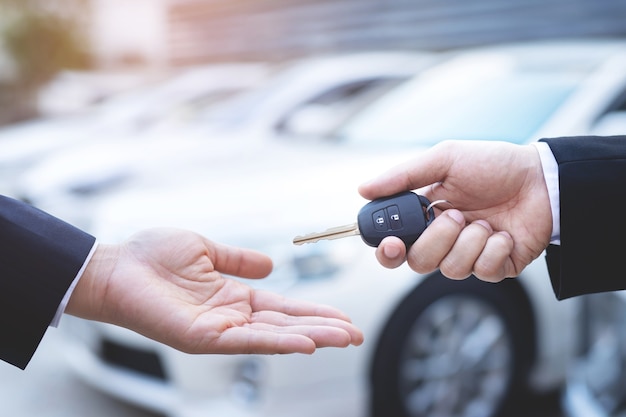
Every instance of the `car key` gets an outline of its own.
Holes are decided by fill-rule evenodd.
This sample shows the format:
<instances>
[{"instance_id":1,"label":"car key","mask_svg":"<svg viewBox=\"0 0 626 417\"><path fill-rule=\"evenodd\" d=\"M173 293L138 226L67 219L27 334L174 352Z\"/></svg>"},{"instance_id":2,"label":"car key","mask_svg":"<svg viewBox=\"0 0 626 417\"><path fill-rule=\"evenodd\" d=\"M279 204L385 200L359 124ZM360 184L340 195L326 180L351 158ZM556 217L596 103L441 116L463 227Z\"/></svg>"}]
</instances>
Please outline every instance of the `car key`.
<instances>
[{"instance_id":1,"label":"car key","mask_svg":"<svg viewBox=\"0 0 626 417\"><path fill-rule=\"evenodd\" d=\"M397 236L406 244L407 248L416 241L426 228L434 219L434 206L426 197L410 192L404 192L395 195L374 200L366 204L359 212L357 218L357 223L332 228L320 233L313 233L303 236L298 236L292 240L294 244L299 245L306 243L312 243L325 239L337 239L349 236L360 235L363 241L370 246L377 247L386 236Z\"/></svg>"}]
</instances>

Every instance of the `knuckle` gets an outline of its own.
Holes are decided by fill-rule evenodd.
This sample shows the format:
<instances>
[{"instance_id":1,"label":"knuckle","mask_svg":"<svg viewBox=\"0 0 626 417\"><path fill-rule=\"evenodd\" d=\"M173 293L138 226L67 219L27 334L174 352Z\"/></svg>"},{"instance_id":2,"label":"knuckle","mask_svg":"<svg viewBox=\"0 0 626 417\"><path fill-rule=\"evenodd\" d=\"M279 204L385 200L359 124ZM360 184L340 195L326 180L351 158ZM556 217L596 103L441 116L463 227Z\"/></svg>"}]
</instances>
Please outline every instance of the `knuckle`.
<instances>
[{"instance_id":1,"label":"knuckle","mask_svg":"<svg viewBox=\"0 0 626 417\"><path fill-rule=\"evenodd\" d=\"M414 271L420 274L424 274L429 273L433 271L437 268L437 264L429 260L429 258L422 255L416 251L410 251L407 258L407 262L410 268Z\"/></svg>"},{"instance_id":2,"label":"knuckle","mask_svg":"<svg viewBox=\"0 0 626 417\"><path fill-rule=\"evenodd\" d=\"M477 238L483 239L487 239L493 232L493 230L489 224L485 221L481 220L477 220L472 223L466 227L466 230L470 230Z\"/></svg>"},{"instance_id":3,"label":"knuckle","mask_svg":"<svg viewBox=\"0 0 626 417\"><path fill-rule=\"evenodd\" d=\"M468 268L456 262L451 261L446 258L441 262L440 267L440 272L445 276L451 279L460 280L468 278L472 274L471 268Z\"/></svg>"},{"instance_id":4,"label":"knuckle","mask_svg":"<svg viewBox=\"0 0 626 417\"><path fill-rule=\"evenodd\" d=\"M499 268L494 269L492 266L481 265L483 263L477 262L474 269L474 275L479 279L486 282L495 283L502 281L504 278L500 272Z\"/></svg>"},{"instance_id":5,"label":"knuckle","mask_svg":"<svg viewBox=\"0 0 626 417\"><path fill-rule=\"evenodd\" d=\"M505 267L508 257L512 248L510 240L499 234L493 234L488 240L485 248L474 264L474 274L481 280L489 282L499 282L506 278Z\"/></svg>"}]
</instances>

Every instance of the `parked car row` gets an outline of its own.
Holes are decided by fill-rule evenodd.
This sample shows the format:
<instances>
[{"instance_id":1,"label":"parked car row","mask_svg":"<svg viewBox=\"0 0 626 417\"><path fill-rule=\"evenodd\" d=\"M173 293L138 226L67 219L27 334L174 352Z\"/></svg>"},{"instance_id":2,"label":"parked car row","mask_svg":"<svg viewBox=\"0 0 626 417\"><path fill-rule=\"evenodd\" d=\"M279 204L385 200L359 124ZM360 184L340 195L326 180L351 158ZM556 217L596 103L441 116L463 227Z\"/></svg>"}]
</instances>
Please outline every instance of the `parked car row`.
<instances>
[{"instance_id":1,"label":"parked car row","mask_svg":"<svg viewBox=\"0 0 626 417\"><path fill-rule=\"evenodd\" d=\"M0 183L5 193L17 193L20 188L15 182L24 170L35 169L50 159L83 146L118 140L124 145L127 139L134 139L158 128L162 124L182 117L196 103L211 104L258 85L271 74L272 68L270 64L250 63L227 63L185 69L160 82L148 82L146 86L129 90L121 94L109 97L98 104L62 117L44 117L0 128L0 172L5 180ZM76 164L82 159L76 158L71 161Z\"/></svg>"},{"instance_id":2,"label":"parked car row","mask_svg":"<svg viewBox=\"0 0 626 417\"><path fill-rule=\"evenodd\" d=\"M291 243L294 236L353 221L364 201L355 191L359 183L443 139L505 140L522 145L547 136L620 133L626 130L626 43L611 41L580 41L506 45L442 54L362 54L301 62L269 77L269 82L210 108L198 107L194 118L139 137L114 140L66 150L26 171L16 183L17 193L30 202L81 225L104 241L118 241L145 227L169 226L193 229L216 241L257 249L272 255L276 267L268 279L249 283L294 297L332 304L347 312L365 332L366 342L358 348L324 349L314 355L264 356L186 355L126 330L105 324L63 319L69 364L86 382L114 396L174 417L217 415L256 417L271 416L469 416L496 417L516 406L525 393L558 389L567 381L564 402L574 417L582 401L607 417L622 408L621 367L624 333L619 322L621 293L601 295L603 301L582 297L559 302L553 295L544 260L539 257L519 277L491 285L475 279L451 281L438 274L417 274L405 266L391 271L377 264L372 250L356 238L298 246ZM571 367L584 352L583 366Z\"/></svg>"},{"instance_id":3,"label":"parked car row","mask_svg":"<svg viewBox=\"0 0 626 417\"><path fill-rule=\"evenodd\" d=\"M126 130L120 134L105 133L96 139L90 139L80 146L54 154L20 177L16 186L20 198L59 215L86 229L91 216L84 216L92 210L87 205L109 191L129 182L145 180L160 186L171 173L193 166L205 166L237 152L239 148L264 147L266 139L298 127L291 126L291 121L314 109L327 109L323 121L321 115L314 122L319 132L330 131L341 119L383 91L415 74L419 69L429 65L436 59L432 54L397 52L372 52L337 56L313 58L286 64L264 85L223 100L219 104L202 102L189 103L187 119L166 120L162 117L158 128L140 131ZM151 97L143 101L154 107Z\"/></svg>"}]
</instances>

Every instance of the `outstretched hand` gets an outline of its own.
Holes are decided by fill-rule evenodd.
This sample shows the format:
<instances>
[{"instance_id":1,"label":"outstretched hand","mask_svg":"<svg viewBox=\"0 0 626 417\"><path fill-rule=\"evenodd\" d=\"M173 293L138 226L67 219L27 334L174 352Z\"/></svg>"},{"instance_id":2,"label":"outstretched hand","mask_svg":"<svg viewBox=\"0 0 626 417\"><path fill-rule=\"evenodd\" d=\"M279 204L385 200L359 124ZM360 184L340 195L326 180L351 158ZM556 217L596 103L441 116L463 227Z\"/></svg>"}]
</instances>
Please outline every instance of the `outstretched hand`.
<instances>
[{"instance_id":1,"label":"outstretched hand","mask_svg":"<svg viewBox=\"0 0 626 417\"><path fill-rule=\"evenodd\" d=\"M437 145L410 161L361 186L358 190L364 198L373 199L409 190L416 190L431 200L447 200L454 206L439 215L407 252L402 242L396 238L386 238L377 249L376 256L381 264L390 268L398 267L406 260L411 268L420 273L427 273L439 268L448 278L461 279L473 274L486 281L497 281L516 276L549 245L552 226L550 202L538 152L532 145L522 146L504 142L446 141Z\"/></svg>"},{"instance_id":2,"label":"outstretched hand","mask_svg":"<svg viewBox=\"0 0 626 417\"><path fill-rule=\"evenodd\" d=\"M218 244L192 232L167 229L154 229L138 233L120 245L100 245L73 293L65 312L87 319L111 323L125 327L187 353L256 353L263 354L286 353L313 353L317 347L343 347L362 344L363 338L361 331L352 324L347 316L335 308L310 302L289 299L274 293L254 289L237 280L222 276L224 274L246 278L263 278L271 272L273 262L266 256L254 251Z\"/></svg>"}]
</instances>

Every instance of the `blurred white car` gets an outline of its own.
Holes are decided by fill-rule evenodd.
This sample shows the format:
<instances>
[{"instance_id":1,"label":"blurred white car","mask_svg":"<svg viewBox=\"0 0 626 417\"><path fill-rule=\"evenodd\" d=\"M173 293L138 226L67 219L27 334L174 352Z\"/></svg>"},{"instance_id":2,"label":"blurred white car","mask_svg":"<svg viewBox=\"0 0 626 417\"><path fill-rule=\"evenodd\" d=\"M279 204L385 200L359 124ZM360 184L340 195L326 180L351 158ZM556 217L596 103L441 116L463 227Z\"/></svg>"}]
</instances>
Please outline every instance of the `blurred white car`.
<instances>
[{"instance_id":1,"label":"blurred white car","mask_svg":"<svg viewBox=\"0 0 626 417\"><path fill-rule=\"evenodd\" d=\"M42 118L7 126L0 129L0 173L3 180L0 184L0 191L19 197L19 185L14 182L25 171L40 163L44 163L51 155L79 146L118 140L127 140L138 136L152 128L164 119L183 117L187 110L199 102L208 103L215 103L243 90L258 85L270 74L271 65L256 63L224 63L184 69L162 81L116 95L83 112L61 117Z\"/></svg>"},{"instance_id":2,"label":"blurred white car","mask_svg":"<svg viewBox=\"0 0 626 417\"><path fill-rule=\"evenodd\" d=\"M314 122L317 132L329 131L361 106L392 86L409 78L436 60L435 54L389 51L385 52L367 52L310 58L287 64L264 84L217 104L202 102L188 109L194 116L177 118L148 112L148 105L160 105L161 100L148 96L144 103L133 102L117 110L115 114L140 113L151 116L151 131L130 131L116 140L90 141L87 145L64 150L36 165L18 178L16 185L19 198L62 217L82 227L88 227L89 203L129 179L137 177L148 177L153 183L161 179L161 173L185 168L194 164L203 166L240 147L259 146L256 139L275 135L287 128L286 121L291 120L294 112L302 113L316 109L319 116ZM193 84L185 83L187 90L193 91Z\"/></svg>"},{"instance_id":3,"label":"blurred white car","mask_svg":"<svg viewBox=\"0 0 626 417\"><path fill-rule=\"evenodd\" d=\"M167 172L170 181L162 187L132 187L105 200L96 208L93 231L102 241L117 241L144 227L171 226L193 229L214 240L258 249L273 256L276 269L267 280L249 282L293 297L331 304L347 312L367 337L362 347L322 350L313 355L261 356L186 355L118 327L64 318L69 365L88 383L117 397L174 417L221 415L232 417L327 416L381 417L462 416L494 417L514 406L527 390L548 390L560 387L579 345L578 298L559 302L554 297L543 258L536 259L518 278L491 285L474 279L451 281L437 273L418 275L405 266L391 271L378 266L372 250L356 237L295 247L290 242L294 236L352 222L364 202L356 193L357 184L443 139L507 140L524 144L545 136L587 134L608 114L621 107L626 87L626 46L615 42L558 43L502 46L461 53L390 91L348 120L323 140L298 140L285 129L273 140L259 141L199 168Z\"/></svg>"},{"instance_id":4,"label":"blurred white car","mask_svg":"<svg viewBox=\"0 0 626 417\"><path fill-rule=\"evenodd\" d=\"M156 73L151 75L141 71L117 71L113 72L107 71L91 71L63 70L37 91L36 98L38 113L43 117L51 117L69 115L80 112L105 100L115 95L158 81L163 76Z\"/></svg>"}]
</instances>

